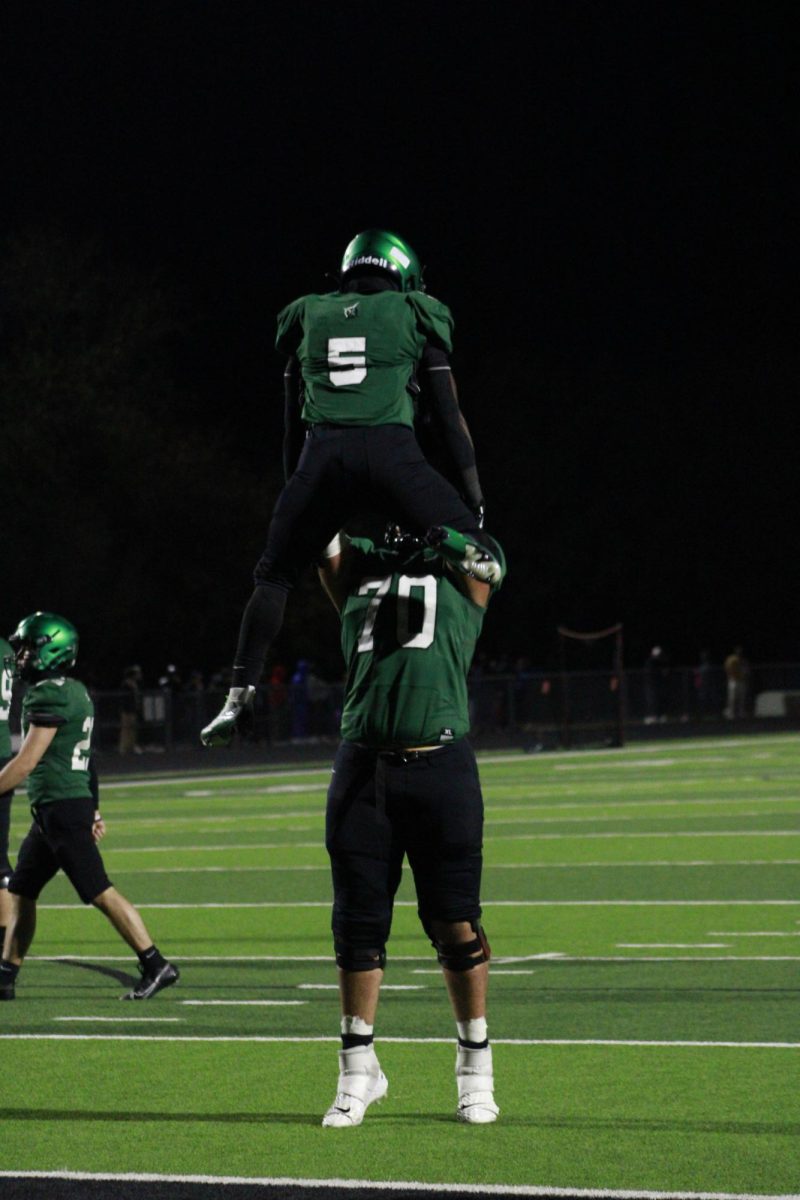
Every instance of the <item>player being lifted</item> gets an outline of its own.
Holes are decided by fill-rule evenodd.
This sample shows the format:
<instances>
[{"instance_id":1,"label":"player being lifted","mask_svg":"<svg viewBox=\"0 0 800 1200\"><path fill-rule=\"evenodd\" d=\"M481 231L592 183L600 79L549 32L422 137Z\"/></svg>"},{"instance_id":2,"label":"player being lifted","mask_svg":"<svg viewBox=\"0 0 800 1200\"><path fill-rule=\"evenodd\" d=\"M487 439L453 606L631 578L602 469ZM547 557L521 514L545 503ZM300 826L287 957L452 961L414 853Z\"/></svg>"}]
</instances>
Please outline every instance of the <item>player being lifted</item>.
<instances>
[{"instance_id":1,"label":"player being lifted","mask_svg":"<svg viewBox=\"0 0 800 1200\"><path fill-rule=\"evenodd\" d=\"M433 526L447 526L469 536L474 570L489 582L500 576L495 557L481 544L484 507L472 440L460 409L449 363L453 323L449 307L424 292L419 260L407 242L387 231L367 230L354 237L343 255L338 291L301 296L279 313L276 349L289 357L285 373L284 487L273 511L265 549L254 571L255 587L242 616L230 690L222 710L200 733L205 746L228 742L261 677L267 650L281 628L287 596L304 568L318 559L325 545L353 514L368 510L392 511L411 533L421 537ZM461 482L460 493L425 459L414 434L414 395L419 391L417 372L422 374L433 416Z\"/></svg>"}]
</instances>

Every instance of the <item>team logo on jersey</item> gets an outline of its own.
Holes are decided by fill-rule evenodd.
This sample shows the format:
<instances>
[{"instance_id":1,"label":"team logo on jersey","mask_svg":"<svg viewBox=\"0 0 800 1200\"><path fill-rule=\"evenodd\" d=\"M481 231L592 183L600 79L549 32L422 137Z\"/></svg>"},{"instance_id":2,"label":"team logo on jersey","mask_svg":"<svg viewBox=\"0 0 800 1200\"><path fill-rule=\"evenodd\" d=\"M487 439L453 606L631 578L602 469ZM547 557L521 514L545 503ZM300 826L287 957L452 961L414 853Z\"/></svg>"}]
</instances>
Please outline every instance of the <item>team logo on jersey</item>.
<instances>
[{"instance_id":1,"label":"team logo on jersey","mask_svg":"<svg viewBox=\"0 0 800 1200\"><path fill-rule=\"evenodd\" d=\"M344 307L344 315L346 319L356 318L358 315L359 303L357 302L353 305Z\"/></svg>"},{"instance_id":2,"label":"team logo on jersey","mask_svg":"<svg viewBox=\"0 0 800 1200\"><path fill-rule=\"evenodd\" d=\"M448 727L443 727L438 738L440 742L452 742L455 736L452 728Z\"/></svg>"}]
</instances>

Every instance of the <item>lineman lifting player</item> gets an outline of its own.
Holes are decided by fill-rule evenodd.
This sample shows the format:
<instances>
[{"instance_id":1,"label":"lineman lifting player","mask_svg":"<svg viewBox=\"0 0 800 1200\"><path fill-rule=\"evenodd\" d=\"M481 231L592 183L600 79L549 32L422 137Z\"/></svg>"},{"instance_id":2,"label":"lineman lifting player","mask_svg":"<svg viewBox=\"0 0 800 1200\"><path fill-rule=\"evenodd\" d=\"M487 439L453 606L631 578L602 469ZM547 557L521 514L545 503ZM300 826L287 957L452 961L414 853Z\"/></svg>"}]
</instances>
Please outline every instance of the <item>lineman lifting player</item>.
<instances>
[{"instance_id":1,"label":"lineman lifting player","mask_svg":"<svg viewBox=\"0 0 800 1200\"><path fill-rule=\"evenodd\" d=\"M260 681L268 648L280 630L287 596L304 568L319 558L325 546L352 515L365 511L391 511L413 535L424 536L433 526L447 526L468 536L473 572L489 583L499 578L500 566L482 541L484 507L472 440L459 406L449 361L452 344L452 316L447 306L424 292L420 262L407 242L387 231L367 230L355 236L344 253L339 290L324 294L303 295L279 313L276 348L289 356L284 377L285 405L284 469L286 482L272 514L266 546L254 572L255 587L242 616L230 690L222 710L200 733L206 746L229 742ZM460 492L426 461L413 432L417 370L423 374L433 413L461 482Z\"/></svg>"}]
</instances>

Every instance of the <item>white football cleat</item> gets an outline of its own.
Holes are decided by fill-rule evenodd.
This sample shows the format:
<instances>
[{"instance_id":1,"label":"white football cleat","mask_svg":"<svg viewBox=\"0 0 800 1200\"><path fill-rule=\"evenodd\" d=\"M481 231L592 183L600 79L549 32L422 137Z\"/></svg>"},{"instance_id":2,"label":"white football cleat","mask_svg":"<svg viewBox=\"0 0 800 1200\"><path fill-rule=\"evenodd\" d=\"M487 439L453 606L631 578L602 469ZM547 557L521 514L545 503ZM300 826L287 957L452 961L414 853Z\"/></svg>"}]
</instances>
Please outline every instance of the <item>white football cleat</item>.
<instances>
[{"instance_id":1,"label":"white football cleat","mask_svg":"<svg viewBox=\"0 0 800 1200\"><path fill-rule=\"evenodd\" d=\"M335 1100L322 1119L322 1126L343 1128L360 1125L370 1104L382 1100L388 1092L388 1082L380 1067L372 1045L355 1047L339 1052L340 1071Z\"/></svg>"},{"instance_id":2,"label":"white football cleat","mask_svg":"<svg viewBox=\"0 0 800 1200\"><path fill-rule=\"evenodd\" d=\"M229 744L246 708L252 704L256 689L251 685L241 687L234 687L229 690L224 706L220 712L200 733L201 741L206 747Z\"/></svg>"},{"instance_id":3,"label":"white football cleat","mask_svg":"<svg viewBox=\"0 0 800 1200\"><path fill-rule=\"evenodd\" d=\"M492 1053L490 1046L478 1050L470 1049L459 1046L457 1051L456 1074L458 1093L457 1119L465 1123L482 1124L494 1122L497 1118L500 1110L494 1099Z\"/></svg>"}]
</instances>

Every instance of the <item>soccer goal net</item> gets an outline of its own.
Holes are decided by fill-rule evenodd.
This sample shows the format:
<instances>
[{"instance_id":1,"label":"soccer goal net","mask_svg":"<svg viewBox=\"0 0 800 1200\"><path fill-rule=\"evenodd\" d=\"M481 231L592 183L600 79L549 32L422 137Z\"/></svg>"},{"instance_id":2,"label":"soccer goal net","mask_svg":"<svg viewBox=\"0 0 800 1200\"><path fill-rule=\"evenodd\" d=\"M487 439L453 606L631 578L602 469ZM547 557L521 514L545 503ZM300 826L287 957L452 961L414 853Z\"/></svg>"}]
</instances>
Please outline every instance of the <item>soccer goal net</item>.
<instances>
[{"instance_id":1,"label":"soccer goal net","mask_svg":"<svg viewBox=\"0 0 800 1200\"><path fill-rule=\"evenodd\" d=\"M620 747L625 744L625 686L623 668L623 627L620 623L601 630L582 632L562 626L558 627L561 663L561 742L566 748L615 746Z\"/></svg>"}]
</instances>

